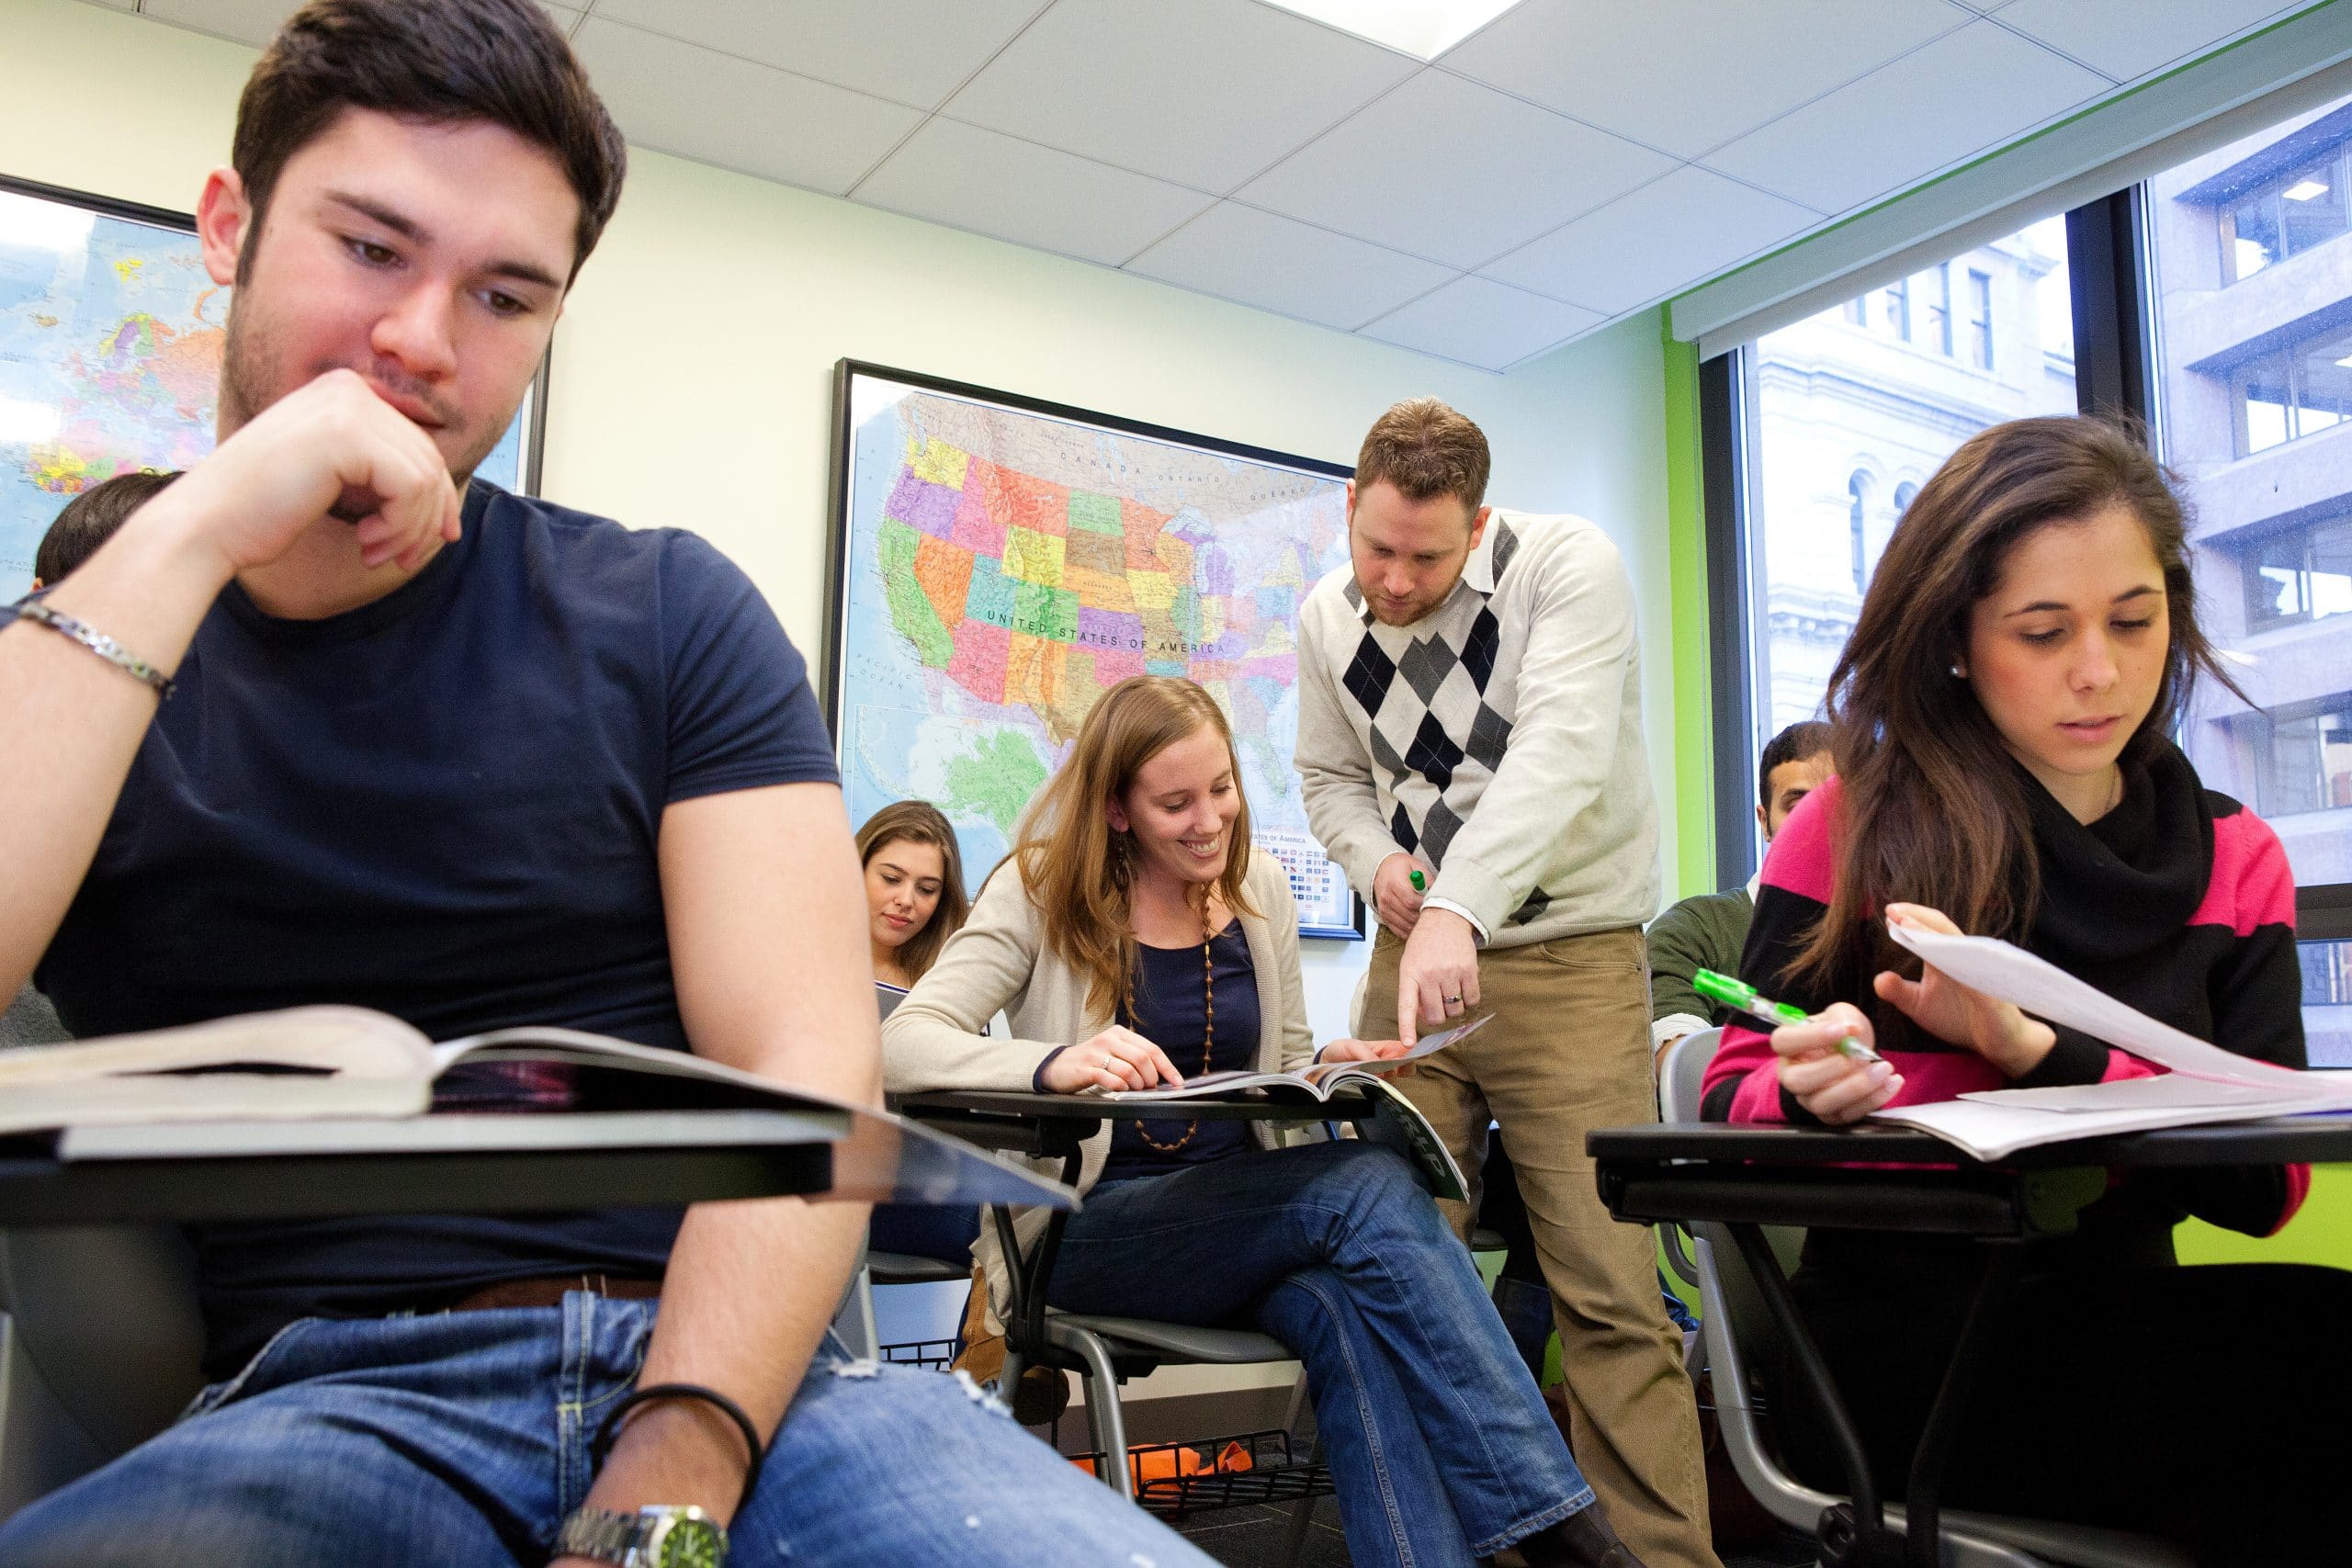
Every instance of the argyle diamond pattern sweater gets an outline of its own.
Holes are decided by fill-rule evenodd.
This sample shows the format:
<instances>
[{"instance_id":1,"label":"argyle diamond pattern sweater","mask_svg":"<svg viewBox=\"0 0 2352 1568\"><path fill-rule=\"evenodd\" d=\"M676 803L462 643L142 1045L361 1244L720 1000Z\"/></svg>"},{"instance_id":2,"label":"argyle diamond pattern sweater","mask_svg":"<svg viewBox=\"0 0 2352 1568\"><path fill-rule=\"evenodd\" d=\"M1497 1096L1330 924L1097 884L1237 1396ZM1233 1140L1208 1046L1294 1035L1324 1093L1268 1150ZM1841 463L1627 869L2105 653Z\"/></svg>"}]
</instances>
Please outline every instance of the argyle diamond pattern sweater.
<instances>
[{"instance_id":1,"label":"argyle diamond pattern sweater","mask_svg":"<svg viewBox=\"0 0 2352 1568\"><path fill-rule=\"evenodd\" d=\"M1295 757L1313 832L1367 899L1380 862L1401 849L1437 869L1429 898L1467 915L1490 944L1513 945L1645 922L1657 909L1657 814L1640 725L1638 649L1631 585L1613 543L1589 520L1495 511L1452 594L1418 623L1396 628L1377 623L1346 566L1318 582L1301 607L1299 737Z\"/></svg>"}]
</instances>

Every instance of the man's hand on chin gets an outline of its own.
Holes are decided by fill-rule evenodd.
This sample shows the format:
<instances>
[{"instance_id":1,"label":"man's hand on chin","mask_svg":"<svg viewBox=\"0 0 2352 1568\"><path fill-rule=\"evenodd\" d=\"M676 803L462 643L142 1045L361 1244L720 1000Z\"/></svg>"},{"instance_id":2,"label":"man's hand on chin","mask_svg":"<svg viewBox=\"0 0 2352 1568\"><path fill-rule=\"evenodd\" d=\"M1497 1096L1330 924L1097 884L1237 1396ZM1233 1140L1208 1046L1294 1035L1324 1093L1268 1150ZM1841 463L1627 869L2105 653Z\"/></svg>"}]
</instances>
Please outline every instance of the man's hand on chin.
<instances>
[{"instance_id":1,"label":"man's hand on chin","mask_svg":"<svg viewBox=\"0 0 2352 1568\"><path fill-rule=\"evenodd\" d=\"M1448 908L1423 907L1400 960L1396 1011L1400 1039L1409 1048L1425 1027L1441 1027L1476 1009L1479 1000L1476 942L1470 921Z\"/></svg>"}]
</instances>

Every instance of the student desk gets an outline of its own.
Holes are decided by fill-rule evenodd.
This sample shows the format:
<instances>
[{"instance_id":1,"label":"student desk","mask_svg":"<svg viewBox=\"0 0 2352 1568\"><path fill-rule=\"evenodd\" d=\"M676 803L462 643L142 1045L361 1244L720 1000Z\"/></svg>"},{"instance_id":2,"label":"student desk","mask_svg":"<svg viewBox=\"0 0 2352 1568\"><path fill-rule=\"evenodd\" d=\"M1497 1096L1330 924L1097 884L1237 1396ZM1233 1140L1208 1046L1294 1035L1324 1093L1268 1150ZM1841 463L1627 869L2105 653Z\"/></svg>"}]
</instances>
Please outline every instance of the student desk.
<instances>
[{"instance_id":1,"label":"student desk","mask_svg":"<svg viewBox=\"0 0 2352 1568\"><path fill-rule=\"evenodd\" d=\"M2079 1212L2104 1193L2109 1168L2352 1162L2352 1112L2329 1113L2079 1139L2021 1151L1996 1164L1979 1163L1927 1134L1880 1124L1837 1130L1679 1123L1593 1131L1587 1138L1601 1198L1617 1219L1634 1224L1716 1222L1726 1224L1841 1451L1849 1484L1859 1550L1833 1561L1892 1561L1877 1488L1862 1459L1859 1439L1818 1350L1799 1318L1764 1224L1902 1230L1971 1237L1984 1252L1986 1267L1913 1462L1904 1561L1922 1567L1938 1562L1939 1491L1969 1393L1979 1373L1995 1319L2018 1285L2034 1239L2072 1233Z\"/></svg>"},{"instance_id":2,"label":"student desk","mask_svg":"<svg viewBox=\"0 0 2352 1568\"><path fill-rule=\"evenodd\" d=\"M897 1108L923 1125L992 1149L1060 1158L1063 1187L1074 1186L1080 1171L1082 1143L1107 1122L1147 1113L1157 1118L1310 1122L1369 1121L1383 1102L1361 1089L1340 1091L1325 1102L1245 1094L1235 1098L1136 1102L1109 1100L1099 1096L1003 1091L938 1091L902 1097ZM1035 1361L1045 1346L1046 1294L1069 1215L1067 1209L1053 1214L1034 1253L1024 1258L1015 1244L1010 1214L1001 1205L992 1211L1001 1248L1012 1266L1014 1320L1006 1325L1008 1347L1025 1361Z\"/></svg>"},{"instance_id":3,"label":"student desk","mask_svg":"<svg viewBox=\"0 0 2352 1568\"><path fill-rule=\"evenodd\" d=\"M813 1108L789 1111L577 1111L528 1114L443 1114L404 1119L213 1122L99 1128L0 1139L0 1228L142 1222L227 1222L409 1213L515 1213L793 1195L934 1202L1070 1204L1074 1195L1053 1184L892 1119Z\"/></svg>"}]
</instances>

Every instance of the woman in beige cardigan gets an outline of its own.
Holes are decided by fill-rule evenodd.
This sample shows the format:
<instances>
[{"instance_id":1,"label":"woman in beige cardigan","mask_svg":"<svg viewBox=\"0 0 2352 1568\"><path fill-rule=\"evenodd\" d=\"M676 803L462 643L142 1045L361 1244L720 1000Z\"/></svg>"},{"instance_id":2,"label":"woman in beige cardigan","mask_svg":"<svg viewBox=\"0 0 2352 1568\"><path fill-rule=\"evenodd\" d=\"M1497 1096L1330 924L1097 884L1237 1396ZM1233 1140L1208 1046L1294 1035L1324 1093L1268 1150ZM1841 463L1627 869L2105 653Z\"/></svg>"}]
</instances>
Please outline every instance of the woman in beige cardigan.
<instances>
[{"instance_id":1,"label":"woman in beige cardigan","mask_svg":"<svg viewBox=\"0 0 2352 1568\"><path fill-rule=\"evenodd\" d=\"M1609 1528L1485 1293L1476 1270L1404 1158L1355 1140L1280 1148L1262 1124L1175 1118L1123 1118L1088 1141L1079 1183L1088 1201L1068 1225L1047 1299L1065 1310L1255 1327L1292 1348L1306 1366L1354 1562L1462 1568L1514 1543L1529 1563L1640 1568ZM1295 905L1280 864L1252 852L1228 728L1214 699L1189 680L1143 676L1118 684L1087 716L1069 758L1030 812L1020 844L982 891L970 919L884 1027L887 1084L893 1090L1144 1089L1209 1070L1296 1067L1315 1057L1302 996ZM987 1227L977 1247L1000 1313L1006 1304L1001 1258ZM1398 1043L1338 1041L1322 1051L1326 1061L1398 1054ZM1024 1246L1044 1228L1045 1213L1029 1212L1014 1226ZM979 1032L1001 1007L1012 1023L1009 1039Z\"/></svg>"}]
</instances>

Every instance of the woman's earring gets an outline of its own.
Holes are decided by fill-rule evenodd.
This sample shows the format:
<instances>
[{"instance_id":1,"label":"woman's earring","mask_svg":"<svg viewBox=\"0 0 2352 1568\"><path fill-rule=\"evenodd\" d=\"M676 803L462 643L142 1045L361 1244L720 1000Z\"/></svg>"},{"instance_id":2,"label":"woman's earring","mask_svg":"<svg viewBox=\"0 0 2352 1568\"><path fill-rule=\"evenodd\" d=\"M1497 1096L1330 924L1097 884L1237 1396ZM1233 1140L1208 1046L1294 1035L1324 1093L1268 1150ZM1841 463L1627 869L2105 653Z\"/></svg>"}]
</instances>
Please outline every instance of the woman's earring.
<instances>
[{"instance_id":1,"label":"woman's earring","mask_svg":"<svg viewBox=\"0 0 2352 1568\"><path fill-rule=\"evenodd\" d=\"M1949 672L1954 679L1965 679L1965 674L1961 665L1955 662L1949 667Z\"/></svg>"}]
</instances>

